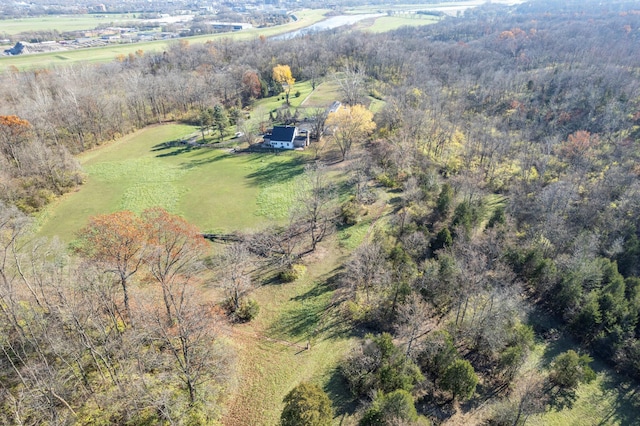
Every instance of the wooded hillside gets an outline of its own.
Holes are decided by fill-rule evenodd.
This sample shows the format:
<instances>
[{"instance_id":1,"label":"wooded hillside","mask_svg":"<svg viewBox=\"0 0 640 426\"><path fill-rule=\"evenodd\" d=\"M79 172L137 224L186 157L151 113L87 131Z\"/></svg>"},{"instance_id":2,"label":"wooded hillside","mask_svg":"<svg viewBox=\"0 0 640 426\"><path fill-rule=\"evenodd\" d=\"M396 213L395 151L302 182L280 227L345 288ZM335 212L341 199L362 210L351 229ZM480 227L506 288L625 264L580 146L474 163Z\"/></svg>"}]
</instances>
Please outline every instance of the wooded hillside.
<instances>
[{"instance_id":1,"label":"wooded hillside","mask_svg":"<svg viewBox=\"0 0 640 426\"><path fill-rule=\"evenodd\" d=\"M283 93L282 83L274 78L274 67L288 64L293 82L335 81L353 113L377 100L384 104L357 134L344 137L335 115L326 119L333 129L305 171L309 191L288 225L253 234L243 233L221 258L207 258L227 279L225 310L237 313L257 284L233 267L246 262L280 270L279 280L297 280L297 267L319 248L336 249L329 240L334 229L350 229L381 204L379 226L354 250L345 250L346 260L331 283L342 316L362 342L345 356L338 370L357 407L349 419L362 425L439 423L480 411L475 422L494 425L523 424L536 415L572 405L577 387L595 377L589 365L594 357L622 375L626 386L636 387L640 378L640 80L640 9L633 1L591 2L534 1L513 7L486 5L434 25L373 35L352 31L331 31L288 40L225 41L192 46L180 41L161 54L140 53L102 65L6 73L0 77L0 300L2 408L7 423L89 424L98 418L107 423L209 424L223 418L229 358L216 333L224 308L198 304L199 261L173 274L159 255L178 236L201 260L197 230L163 211L151 210L139 217L93 218L72 254L43 245L27 249L23 243L26 215L82 183L82 173L73 155L150 124L177 119L202 126L208 110L216 110L240 127L257 99ZM537 367L522 370L536 344L543 344L564 337L574 346ZM137 306L127 304L128 279L140 269L155 290ZM294 119L286 106L269 113L274 121ZM338 191L331 175L338 170L347 174ZM185 339L194 339L193 358L184 351ZM126 250L125 264L112 251ZM618 412L619 424L635 421ZM152 226L158 221L172 225L163 230ZM96 415L110 406L110 418ZM103 233L113 241L95 241ZM304 397L292 392L288 401ZM258 134L257 125L244 133ZM125 239L128 247L113 247ZM190 412L191 423L180 416Z\"/></svg>"}]
</instances>

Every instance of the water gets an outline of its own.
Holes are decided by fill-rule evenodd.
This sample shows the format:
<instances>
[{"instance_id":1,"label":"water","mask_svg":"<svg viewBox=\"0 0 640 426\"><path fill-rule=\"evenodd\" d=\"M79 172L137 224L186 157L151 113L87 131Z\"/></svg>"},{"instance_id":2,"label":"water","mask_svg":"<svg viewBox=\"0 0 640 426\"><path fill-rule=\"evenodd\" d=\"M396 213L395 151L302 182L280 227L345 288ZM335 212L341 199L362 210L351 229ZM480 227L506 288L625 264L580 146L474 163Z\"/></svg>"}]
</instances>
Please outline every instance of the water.
<instances>
[{"instance_id":1,"label":"water","mask_svg":"<svg viewBox=\"0 0 640 426\"><path fill-rule=\"evenodd\" d=\"M280 35L272 38L277 40L288 39L298 37L306 34L328 30L342 26L355 24L359 21L370 18L376 18L385 15L383 14L361 14L359 15L346 15L334 16L322 21L301 29Z\"/></svg>"}]
</instances>

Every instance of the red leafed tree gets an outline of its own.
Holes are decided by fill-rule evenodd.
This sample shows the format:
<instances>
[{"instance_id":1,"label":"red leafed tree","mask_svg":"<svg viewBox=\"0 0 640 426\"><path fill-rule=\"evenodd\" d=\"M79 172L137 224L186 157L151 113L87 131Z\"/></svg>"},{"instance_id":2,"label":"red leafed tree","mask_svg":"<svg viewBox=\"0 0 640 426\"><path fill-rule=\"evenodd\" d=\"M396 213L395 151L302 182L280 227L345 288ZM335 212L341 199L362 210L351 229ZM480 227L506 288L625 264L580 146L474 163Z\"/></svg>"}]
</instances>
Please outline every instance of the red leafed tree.
<instances>
[{"instance_id":1,"label":"red leafed tree","mask_svg":"<svg viewBox=\"0 0 640 426\"><path fill-rule=\"evenodd\" d=\"M129 303L128 284L128 279L138 271L143 261L146 247L146 230L142 220L129 210L97 216L91 218L88 225L80 231L79 237L80 243L77 250L81 255L93 261L106 272L114 273L117 277L122 288L126 314L130 320L131 316Z\"/></svg>"},{"instance_id":2,"label":"red leafed tree","mask_svg":"<svg viewBox=\"0 0 640 426\"><path fill-rule=\"evenodd\" d=\"M142 218L146 228L147 242L146 260L151 274L160 285L162 289L168 322L172 322L172 306L180 306L182 301L174 299L184 297L183 291L176 291L176 288L184 288L183 284L189 281L198 270L197 265L207 249L206 242L196 227L190 224L179 216L173 215L161 208L155 208L144 211Z\"/></svg>"},{"instance_id":3,"label":"red leafed tree","mask_svg":"<svg viewBox=\"0 0 640 426\"><path fill-rule=\"evenodd\" d=\"M262 89L260 79L258 75L255 71L246 71L243 75L242 79L243 95L245 101L248 102L252 99L259 99L262 93Z\"/></svg>"},{"instance_id":4,"label":"red leafed tree","mask_svg":"<svg viewBox=\"0 0 640 426\"><path fill-rule=\"evenodd\" d=\"M597 145L599 140L598 135L583 130L579 130L569 135L566 142L561 144L561 154L571 161L581 160L581 158L590 156L592 149Z\"/></svg>"}]
</instances>

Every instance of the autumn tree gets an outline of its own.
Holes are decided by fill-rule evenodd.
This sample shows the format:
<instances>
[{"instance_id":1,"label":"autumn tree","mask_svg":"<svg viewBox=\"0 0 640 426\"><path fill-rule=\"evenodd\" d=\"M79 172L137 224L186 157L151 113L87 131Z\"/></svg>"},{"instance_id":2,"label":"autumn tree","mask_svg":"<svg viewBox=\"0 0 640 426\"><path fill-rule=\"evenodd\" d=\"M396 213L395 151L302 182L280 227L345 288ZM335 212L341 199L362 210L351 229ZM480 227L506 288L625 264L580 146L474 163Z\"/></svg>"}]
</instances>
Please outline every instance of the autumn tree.
<instances>
[{"instance_id":1,"label":"autumn tree","mask_svg":"<svg viewBox=\"0 0 640 426\"><path fill-rule=\"evenodd\" d=\"M4 116L0 115L0 152L9 158L14 164L18 171L22 170L20 150L22 150L24 144L28 142L30 136L31 124L26 120L14 115Z\"/></svg>"},{"instance_id":2,"label":"autumn tree","mask_svg":"<svg viewBox=\"0 0 640 426\"><path fill-rule=\"evenodd\" d=\"M365 107L361 105L356 105L352 107L343 107L334 112L330 113L326 121L326 125L332 133L334 142L338 147L341 153L343 162L353 145L364 141L375 129L376 125L373 119L373 113Z\"/></svg>"},{"instance_id":3,"label":"autumn tree","mask_svg":"<svg viewBox=\"0 0 640 426\"><path fill-rule=\"evenodd\" d=\"M169 300L177 294L172 288L183 283L188 283L193 276L199 271L198 263L207 250L206 242L196 227L178 216L170 214L162 208L155 208L144 211L142 217L145 227L147 247L145 254L145 261L151 274L161 287L168 321L172 319L171 306L177 302Z\"/></svg>"},{"instance_id":4,"label":"autumn tree","mask_svg":"<svg viewBox=\"0 0 640 426\"><path fill-rule=\"evenodd\" d=\"M253 288L250 272L253 265L251 254L246 244L241 242L231 244L226 247L222 255L218 258L220 270L221 286L224 290L229 302L230 311L237 312L240 308L243 297Z\"/></svg>"},{"instance_id":5,"label":"autumn tree","mask_svg":"<svg viewBox=\"0 0 640 426\"><path fill-rule=\"evenodd\" d=\"M292 75L290 67L287 65L283 65L277 64L273 69L272 77L274 81L280 84L284 88L286 97L286 103L289 104L289 96L295 82L295 79Z\"/></svg>"},{"instance_id":6,"label":"autumn tree","mask_svg":"<svg viewBox=\"0 0 640 426\"><path fill-rule=\"evenodd\" d=\"M262 87L261 83L260 78L257 72L253 71L246 71L242 77L242 89L243 105L248 105L254 100L260 98L262 94Z\"/></svg>"},{"instance_id":7,"label":"autumn tree","mask_svg":"<svg viewBox=\"0 0 640 426\"><path fill-rule=\"evenodd\" d=\"M77 252L82 256L93 261L101 267L103 271L115 274L122 289L125 309L128 318L132 319L129 301L128 279L138 271L145 257L146 239L145 226L140 218L130 211L122 211L110 214L95 216L90 219L89 224L80 231Z\"/></svg>"}]
</instances>

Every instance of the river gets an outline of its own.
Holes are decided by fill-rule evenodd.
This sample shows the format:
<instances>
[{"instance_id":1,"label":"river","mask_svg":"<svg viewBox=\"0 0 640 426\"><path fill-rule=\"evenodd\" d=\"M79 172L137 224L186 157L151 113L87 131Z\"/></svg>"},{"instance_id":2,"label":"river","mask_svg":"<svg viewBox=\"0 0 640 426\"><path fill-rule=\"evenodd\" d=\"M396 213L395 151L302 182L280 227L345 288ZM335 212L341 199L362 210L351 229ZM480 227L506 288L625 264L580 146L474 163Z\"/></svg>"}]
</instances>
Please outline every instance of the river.
<instances>
[{"instance_id":1,"label":"river","mask_svg":"<svg viewBox=\"0 0 640 426\"><path fill-rule=\"evenodd\" d=\"M352 25L362 20L370 18L376 18L385 15L381 13L369 14L347 15L333 16L304 28L284 34L273 37L273 39L280 40L294 38L306 34L328 30L347 25Z\"/></svg>"}]
</instances>

